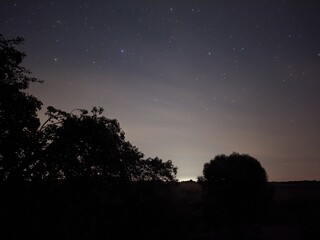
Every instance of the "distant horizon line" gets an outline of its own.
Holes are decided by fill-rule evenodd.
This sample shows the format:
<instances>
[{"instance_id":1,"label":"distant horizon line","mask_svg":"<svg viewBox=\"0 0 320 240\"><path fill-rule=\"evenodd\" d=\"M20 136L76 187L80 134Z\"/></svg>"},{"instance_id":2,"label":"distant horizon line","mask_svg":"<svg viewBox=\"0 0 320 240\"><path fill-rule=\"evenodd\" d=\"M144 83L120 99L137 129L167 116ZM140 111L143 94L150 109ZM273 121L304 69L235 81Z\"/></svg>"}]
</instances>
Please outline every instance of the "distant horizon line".
<instances>
[{"instance_id":1,"label":"distant horizon line","mask_svg":"<svg viewBox=\"0 0 320 240\"><path fill-rule=\"evenodd\" d=\"M313 180L307 179L303 179L305 180L271 180L267 182L276 183L289 183L306 182L320 182L320 179L311 179ZM198 182L197 179L191 178L183 178L179 179L178 177L177 181L181 183L182 182Z\"/></svg>"}]
</instances>

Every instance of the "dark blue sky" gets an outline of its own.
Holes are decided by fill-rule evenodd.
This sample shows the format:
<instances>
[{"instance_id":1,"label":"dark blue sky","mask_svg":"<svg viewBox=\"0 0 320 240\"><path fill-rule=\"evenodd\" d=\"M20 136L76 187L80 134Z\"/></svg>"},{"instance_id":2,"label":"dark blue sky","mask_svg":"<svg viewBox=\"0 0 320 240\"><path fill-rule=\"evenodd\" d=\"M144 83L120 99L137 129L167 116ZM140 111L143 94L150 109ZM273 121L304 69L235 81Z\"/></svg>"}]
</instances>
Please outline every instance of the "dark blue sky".
<instances>
[{"instance_id":1,"label":"dark blue sky","mask_svg":"<svg viewBox=\"0 0 320 240\"><path fill-rule=\"evenodd\" d=\"M75 108L90 108L96 105L104 107L106 116L118 119L129 140L148 156L159 156L165 160L170 159L178 166L178 179L196 178L201 173L203 164L218 154L234 152L247 153L257 158L267 170L270 180L285 180L320 179L320 1L127 1L1 1L0 31L7 38L22 36L27 40L22 49L28 54L24 64L39 78L44 80L44 84L31 86L30 92L42 100L45 108L50 105L69 111Z\"/></svg>"}]
</instances>

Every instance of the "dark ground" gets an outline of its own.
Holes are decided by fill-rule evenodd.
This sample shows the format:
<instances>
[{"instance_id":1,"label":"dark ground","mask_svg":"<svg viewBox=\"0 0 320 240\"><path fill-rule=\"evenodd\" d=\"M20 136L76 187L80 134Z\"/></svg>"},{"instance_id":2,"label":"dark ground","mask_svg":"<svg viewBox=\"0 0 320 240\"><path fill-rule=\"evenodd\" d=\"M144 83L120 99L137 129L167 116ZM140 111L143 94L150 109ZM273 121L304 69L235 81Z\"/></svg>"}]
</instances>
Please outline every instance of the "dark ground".
<instances>
[{"instance_id":1,"label":"dark ground","mask_svg":"<svg viewBox=\"0 0 320 240\"><path fill-rule=\"evenodd\" d=\"M51 183L45 183L1 184L1 202L0 210L2 223L0 227L1 239L98 239L238 239L300 239L320 239L320 182L302 182L272 183L274 190L274 198L266 214L260 222L234 222L216 228L207 222L205 215L204 200L201 186L195 182L186 182L165 184L153 183L137 183L128 185L120 184L107 184L96 181L75 181L77 182Z\"/></svg>"}]
</instances>

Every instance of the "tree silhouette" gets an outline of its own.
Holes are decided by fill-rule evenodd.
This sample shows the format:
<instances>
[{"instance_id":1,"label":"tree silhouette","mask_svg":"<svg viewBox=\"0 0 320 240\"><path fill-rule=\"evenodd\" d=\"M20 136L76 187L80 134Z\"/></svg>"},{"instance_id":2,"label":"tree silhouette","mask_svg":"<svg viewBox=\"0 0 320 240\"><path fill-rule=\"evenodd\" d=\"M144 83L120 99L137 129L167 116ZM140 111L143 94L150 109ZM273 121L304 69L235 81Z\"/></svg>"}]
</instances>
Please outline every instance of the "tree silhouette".
<instances>
[{"instance_id":1,"label":"tree silhouette","mask_svg":"<svg viewBox=\"0 0 320 240\"><path fill-rule=\"evenodd\" d=\"M24 179L30 177L30 172L34 164L35 152L39 147L37 143L37 132L40 122L37 116L37 111L40 110L42 103L35 97L26 92L31 82L42 82L37 79L30 76L30 71L20 65L26 54L14 48L22 44L24 40L20 38L5 40L0 33L0 135L0 179L5 180L11 180Z\"/></svg>"},{"instance_id":2,"label":"tree silhouette","mask_svg":"<svg viewBox=\"0 0 320 240\"><path fill-rule=\"evenodd\" d=\"M204 164L203 175L197 179L203 183L206 196L208 213L207 218L222 221L222 219L227 219L227 221L255 221L260 220L263 216L271 196L271 190L268 184L267 175L265 170L257 160L249 155L234 153L228 156L224 155L218 155L208 163Z\"/></svg>"},{"instance_id":3,"label":"tree silhouette","mask_svg":"<svg viewBox=\"0 0 320 240\"><path fill-rule=\"evenodd\" d=\"M69 113L56 109L53 107L48 107L47 115L48 119L40 129L45 142L45 147L43 157L45 172L45 178L54 179L65 179L81 177L99 177L107 179L116 179L129 180L130 176L127 171L127 165L132 164L142 158L143 154L139 152L137 148L133 147L130 143L125 141L124 133L121 129L117 120L111 119L101 116L103 108L93 108L90 115L86 110L79 109ZM75 112L79 112L78 116Z\"/></svg>"},{"instance_id":4,"label":"tree silhouette","mask_svg":"<svg viewBox=\"0 0 320 240\"><path fill-rule=\"evenodd\" d=\"M162 182L175 181L176 179L177 169L178 168L173 165L172 161L168 160L167 162L163 162L160 158L156 157L154 158L147 158L146 160L140 161L137 165L137 180L142 181L164 181Z\"/></svg>"},{"instance_id":5,"label":"tree silhouette","mask_svg":"<svg viewBox=\"0 0 320 240\"><path fill-rule=\"evenodd\" d=\"M129 142L125 140L125 135L116 119L109 119L101 115L104 109L94 107L89 115L87 110L78 109L68 113L49 106L47 113L49 119L41 126L40 131L44 141L43 162L43 167L40 169L44 169L43 178L50 179L66 179L84 177L84 178L95 177L110 180L133 181L171 181L175 180L177 168L173 166L171 161L164 162L159 158L143 160L143 154L138 149Z\"/></svg>"},{"instance_id":6,"label":"tree silhouette","mask_svg":"<svg viewBox=\"0 0 320 240\"><path fill-rule=\"evenodd\" d=\"M202 181L222 183L237 183L240 181L241 183L245 182L258 183L263 183L267 182L267 175L265 169L261 165L258 160L250 156L245 154L241 155L237 153L234 153L228 156L224 155L218 155L208 163L204 163L203 173L203 177L199 177Z\"/></svg>"},{"instance_id":7,"label":"tree silhouette","mask_svg":"<svg viewBox=\"0 0 320 240\"><path fill-rule=\"evenodd\" d=\"M41 126L37 113L42 104L37 98L25 92L32 82L42 82L30 76L30 71L21 66L22 61L26 55L14 47L21 44L25 41L21 38L6 40L0 34L0 161L0 180L50 180L84 178L96 178L108 180L133 181L172 181L176 179L177 168L173 166L171 161L164 162L159 158L143 160L143 154L138 149L125 139L125 135L117 120L102 116L103 109L95 107L89 112L83 109L77 109L69 113L49 106L46 113L49 118Z\"/></svg>"}]
</instances>

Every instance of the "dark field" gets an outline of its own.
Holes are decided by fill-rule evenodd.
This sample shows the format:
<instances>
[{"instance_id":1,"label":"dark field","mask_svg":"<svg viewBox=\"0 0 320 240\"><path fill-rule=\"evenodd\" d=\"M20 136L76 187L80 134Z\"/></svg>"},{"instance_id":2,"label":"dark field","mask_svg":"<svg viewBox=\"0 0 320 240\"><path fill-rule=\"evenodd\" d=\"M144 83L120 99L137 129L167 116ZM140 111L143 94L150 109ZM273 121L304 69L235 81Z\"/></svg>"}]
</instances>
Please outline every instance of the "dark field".
<instances>
[{"instance_id":1,"label":"dark field","mask_svg":"<svg viewBox=\"0 0 320 240\"><path fill-rule=\"evenodd\" d=\"M273 200L270 204L266 213L259 222L243 222L231 219L217 226L206 219L206 204L200 184L193 182L188 182L164 184L155 183L115 184L110 185L99 182L78 182L48 183L1 184L1 216L2 220L1 229L1 239L32 239L36 238L51 239L188 239L320 239L320 182L304 182L272 183L274 194Z\"/></svg>"}]
</instances>

